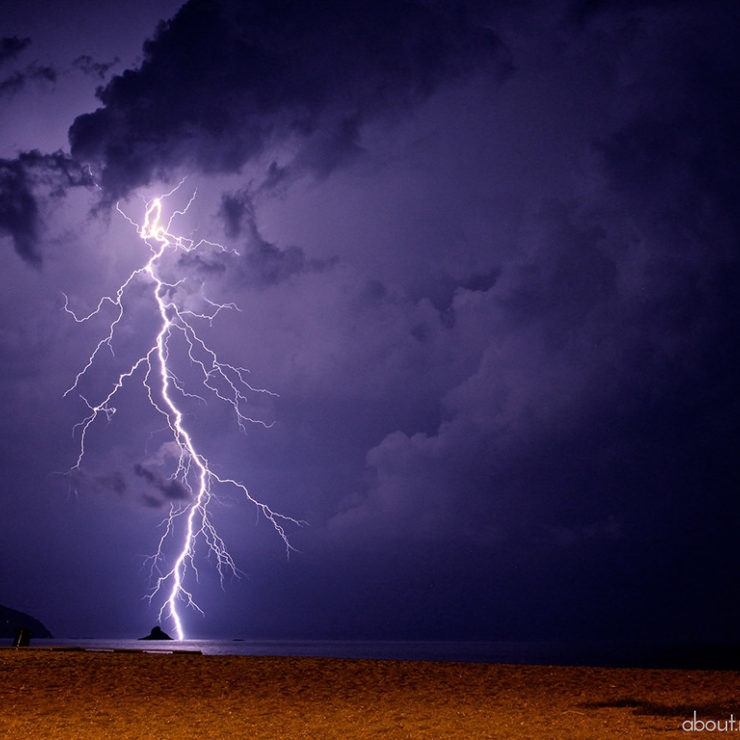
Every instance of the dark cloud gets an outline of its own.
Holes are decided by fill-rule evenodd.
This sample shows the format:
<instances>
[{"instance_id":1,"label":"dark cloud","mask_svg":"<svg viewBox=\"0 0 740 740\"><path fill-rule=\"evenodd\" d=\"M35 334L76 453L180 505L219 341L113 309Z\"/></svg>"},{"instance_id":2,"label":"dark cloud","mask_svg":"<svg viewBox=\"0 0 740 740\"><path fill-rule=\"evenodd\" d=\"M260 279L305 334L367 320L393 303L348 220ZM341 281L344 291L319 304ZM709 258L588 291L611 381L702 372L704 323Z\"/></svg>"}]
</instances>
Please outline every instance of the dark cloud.
<instances>
[{"instance_id":1,"label":"dark cloud","mask_svg":"<svg viewBox=\"0 0 740 740\"><path fill-rule=\"evenodd\" d=\"M246 239L245 260L242 266L244 282L250 286L263 287L280 283L295 275L310 272L320 272L336 264L337 259L322 259L308 258L302 248L294 245L282 249L276 245L265 240L258 229L253 199L247 190L222 194L220 215L224 223L225 232L232 240L243 234Z\"/></svg>"},{"instance_id":2,"label":"dark cloud","mask_svg":"<svg viewBox=\"0 0 740 740\"><path fill-rule=\"evenodd\" d=\"M32 64L27 67L22 71L18 71L14 73L0 82L0 97L11 97L17 94L25 87L28 82L35 82L43 84L55 83L57 79L57 73L55 69L49 66Z\"/></svg>"},{"instance_id":3,"label":"dark cloud","mask_svg":"<svg viewBox=\"0 0 740 740\"><path fill-rule=\"evenodd\" d=\"M620 20L633 17L642 11L654 9L667 11L672 13L686 8L693 9L696 4L693 0L575 0L569 4L566 15L567 19L579 23L586 23L605 14L611 14ZM708 0L703 9L707 12L711 12L722 9L736 10L736 4L730 0Z\"/></svg>"},{"instance_id":4,"label":"dark cloud","mask_svg":"<svg viewBox=\"0 0 740 740\"><path fill-rule=\"evenodd\" d=\"M37 151L22 152L16 159L0 159L0 234L6 234L12 238L16 252L28 263L38 265L42 262L38 244L42 223L38 201L44 197L59 198L71 187L90 187L93 181L88 172L63 152L44 154Z\"/></svg>"},{"instance_id":5,"label":"dark cloud","mask_svg":"<svg viewBox=\"0 0 740 740\"><path fill-rule=\"evenodd\" d=\"M89 55L81 55L73 60L72 65L89 76L96 77L101 80L104 80L111 68L118 64L120 60L118 57L109 62L102 62L96 61Z\"/></svg>"},{"instance_id":6,"label":"dark cloud","mask_svg":"<svg viewBox=\"0 0 740 740\"><path fill-rule=\"evenodd\" d=\"M613 187L646 219L654 219L658 228L666 227L675 232L678 224L688 228L702 242L738 226L740 217L734 204L740 191L740 142L735 134L740 124L740 63L736 50L740 37L737 6L702 22L703 29L712 36L712 48L697 42L691 18L677 18L675 33L662 37L662 52L639 83L649 89L637 115L608 138L597 143ZM653 30L648 26L643 33L648 34Z\"/></svg>"},{"instance_id":7,"label":"dark cloud","mask_svg":"<svg viewBox=\"0 0 740 740\"><path fill-rule=\"evenodd\" d=\"M12 59L21 53L26 48L30 45L31 39L27 37L20 38L22 37L12 36L14 37L3 37L0 41L0 65Z\"/></svg>"},{"instance_id":8,"label":"dark cloud","mask_svg":"<svg viewBox=\"0 0 740 740\"><path fill-rule=\"evenodd\" d=\"M103 186L114 198L182 164L209 172L233 172L264 151L268 144L291 141L300 143L292 165L323 175L357 150L357 130L363 122L382 114L405 109L433 93L440 85L482 69L492 70L500 78L511 69L506 50L494 33L463 2L450 5L423 0L401 3L391 0L301 4L293 2L190 0L171 21L160 24L155 37L144 45L144 61L139 69L123 72L97 93L104 106L76 119L69 132L74 157L101 165Z\"/></svg>"},{"instance_id":9,"label":"dark cloud","mask_svg":"<svg viewBox=\"0 0 740 740\"><path fill-rule=\"evenodd\" d=\"M114 472L99 475L95 477L95 483L104 488L110 490L119 495L123 495L127 489L127 483L123 474L117 471L112 471Z\"/></svg>"},{"instance_id":10,"label":"dark cloud","mask_svg":"<svg viewBox=\"0 0 740 740\"><path fill-rule=\"evenodd\" d=\"M149 494L145 494L143 498L146 504L150 506L160 506L167 501L183 501L191 498L191 492L179 481L173 478L166 478L157 473L152 471L140 464L134 465L134 473L162 494L164 501L160 499L156 499Z\"/></svg>"},{"instance_id":11,"label":"dark cloud","mask_svg":"<svg viewBox=\"0 0 740 740\"><path fill-rule=\"evenodd\" d=\"M23 73L17 72L0 81L0 96L11 97L21 91L25 85L26 77Z\"/></svg>"},{"instance_id":12,"label":"dark cloud","mask_svg":"<svg viewBox=\"0 0 740 740\"><path fill-rule=\"evenodd\" d=\"M254 207L252 199L246 190L223 194L221 200L220 215L224 223L224 229L227 236L233 239L240 235L245 226L253 232L256 231Z\"/></svg>"},{"instance_id":13,"label":"dark cloud","mask_svg":"<svg viewBox=\"0 0 740 740\"><path fill-rule=\"evenodd\" d=\"M582 223L574 205L551 200L543 205L538 217L542 230L542 243L530 260L509 266L510 271L506 294L501 299L510 320L517 324L521 322L544 321L552 328L559 327L566 331L576 322L584 324L590 312L606 302L615 295L618 268L608 253L608 246L605 242L606 232L601 224L587 225Z\"/></svg>"},{"instance_id":14,"label":"dark cloud","mask_svg":"<svg viewBox=\"0 0 740 740\"><path fill-rule=\"evenodd\" d=\"M457 320L445 324L445 335L430 322L412 332L432 345L441 335L458 350L471 345L480 350L477 363L457 380L447 375L440 422L435 431L397 429L367 453L368 483L348 498L328 528L353 536L434 538L445 528L473 541L555 548L587 547L594 563L606 562L614 550L632 567L656 557L646 592L665 578L678 593L682 587L669 565L692 536L700 549L708 545L714 527L723 557L730 557L737 512L735 455L739 435L731 420L738 413L736 369L740 358L740 265L738 261L740 146L735 132L740 124L740 65L735 51L740 41L735 6L715 4L716 13L706 15L690 4L632 3L629 17L636 22L630 34L621 34L625 14L597 34L613 33L614 48L607 79L616 86L612 102L624 112L608 132L581 144L591 148L594 183L571 199L544 199L527 222L527 235L493 281L483 281L479 292L455 288L449 309L439 298L434 304ZM653 544L657 526L661 545Z\"/></svg>"},{"instance_id":15,"label":"dark cloud","mask_svg":"<svg viewBox=\"0 0 740 740\"><path fill-rule=\"evenodd\" d=\"M604 169L614 193L638 226L641 241L630 248L643 264L644 305L639 319L645 330L646 345L673 347L672 362L695 375L697 384L728 388L728 365L738 358L737 342L729 341L740 324L740 303L735 299L740 289L740 271L737 248L740 218L736 205L740 192L740 143L735 133L740 125L740 61L735 51L740 43L737 5L716 4L711 14L670 11L642 21L643 29L637 41L641 54L651 53L651 66L643 71L636 84L640 103L638 111L612 135L596 142ZM706 365L702 358L719 353L723 359ZM649 353L659 367L654 349Z\"/></svg>"},{"instance_id":16,"label":"dark cloud","mask_svg":"<svg viewBox=\"0 0 740 740\"><path fill-rule=\"evenodd\" d=\"M25 170L18 160L0 160L0 230L12 237L16 252L26 261L33 264L40 264L40 257L37 248L37 241L39 226L38 207Z\"/></svg>"},{"instance_id":17,"label":"dark cloud","mask_svg":"<svg viewBox=\"0 0 740 740\"><path fill-rule=\"evenodd\" d=\"M289 246L283 249L267 242L262 242L246 254L248 274L252 283L261 286L273 285L283 282L292 276L309 272L320 272L336 264L336 259L323 260L307 258L303 249L296 246Z\"/></svg>"},{"instance_id":18,"label":"dark cloud","mask_svg":"<svg viewBox=\"0 0 740 740\"><path fill-rule=\"evenodd\" d=\"M415 290L410 291L411 296L416 300L428 298L437 310L444 316L446 321L454 321L454 312L452 308L455 294L459 289L475 292L486 292L492 288L501 275L501 267L494 267L484 272L476 272L458 280L446 273L438 275L431 279Z\"/></svg>"}]
</instances>

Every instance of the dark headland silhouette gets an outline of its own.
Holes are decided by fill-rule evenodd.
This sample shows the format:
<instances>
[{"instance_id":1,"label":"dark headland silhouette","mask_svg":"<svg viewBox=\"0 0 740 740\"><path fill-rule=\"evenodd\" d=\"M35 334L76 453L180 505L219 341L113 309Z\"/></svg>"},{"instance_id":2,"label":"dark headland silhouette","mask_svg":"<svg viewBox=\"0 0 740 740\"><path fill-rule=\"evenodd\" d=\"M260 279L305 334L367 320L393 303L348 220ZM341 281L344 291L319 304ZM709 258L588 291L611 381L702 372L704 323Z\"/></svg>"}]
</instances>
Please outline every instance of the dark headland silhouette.
<instances>
[{"instance_id":1,"label":"dark headland silhouette","mask_svg":"<svg viewBox=\"0 0 740 740\"><path fill-rule=\"evenodd\" d=\"M4 606L0 606L0 638L13 638L19 628L26 630L35 637L40 638L50 638L52 636L48 629L38 620L27 614Z\"/></svg>"},{"instance_id":2,"label":"dark headland silhouette","mask_svg":"<svg viewBox=\"0 0 740 740\"><path fill-rule=\"evenodd\" d=\"M157 625L153 627L149 635L138 639L142 640L172 640L172 638L167 634Z\"/></svg>"}]
</instances>

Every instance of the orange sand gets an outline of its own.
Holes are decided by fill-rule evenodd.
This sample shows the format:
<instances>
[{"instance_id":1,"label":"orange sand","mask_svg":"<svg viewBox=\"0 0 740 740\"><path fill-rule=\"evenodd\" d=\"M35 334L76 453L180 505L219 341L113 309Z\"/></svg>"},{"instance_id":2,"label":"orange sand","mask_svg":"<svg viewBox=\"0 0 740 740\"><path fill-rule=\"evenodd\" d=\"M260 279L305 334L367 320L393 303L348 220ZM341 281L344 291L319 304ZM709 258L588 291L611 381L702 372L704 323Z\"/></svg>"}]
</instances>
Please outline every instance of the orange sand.
<instances>
[{"instance_id":1,"label":"orange sand","mask_svg":"<svg viewBox=\"0 0 740 740\"><path fill-rule=\"evenodd\" d=\"M148 739L193 738L213 740L224 738L431 738L666 738L699 736L681 731L681 723L697 712L699 719L729 720L731 714L740 718L740 672L513 666L491 664L269 657L47 652L20 649L0 651L0 738L125 738Z\"/></svg>"}]
</instances>

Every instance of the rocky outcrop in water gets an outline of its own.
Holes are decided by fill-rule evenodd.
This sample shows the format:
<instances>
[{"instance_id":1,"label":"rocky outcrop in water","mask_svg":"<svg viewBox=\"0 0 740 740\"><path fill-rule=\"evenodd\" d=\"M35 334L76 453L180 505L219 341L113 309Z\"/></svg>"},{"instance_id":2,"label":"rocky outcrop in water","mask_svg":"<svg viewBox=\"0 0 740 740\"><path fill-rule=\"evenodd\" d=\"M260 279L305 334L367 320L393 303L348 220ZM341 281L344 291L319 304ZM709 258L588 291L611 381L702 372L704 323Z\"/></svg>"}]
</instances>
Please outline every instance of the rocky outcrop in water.
<instances>
[{"instance_id":1,"label":"rocky outcrop in water","mask_svg":"<svg viewBox=\"0 0 740 740\"><path fill-rule=\"evenodd\" d=\"M172 638L163 631L159 626L154 626L149 635L138 639L142 640L172 640Z\"/></svg>"}]
</instances>

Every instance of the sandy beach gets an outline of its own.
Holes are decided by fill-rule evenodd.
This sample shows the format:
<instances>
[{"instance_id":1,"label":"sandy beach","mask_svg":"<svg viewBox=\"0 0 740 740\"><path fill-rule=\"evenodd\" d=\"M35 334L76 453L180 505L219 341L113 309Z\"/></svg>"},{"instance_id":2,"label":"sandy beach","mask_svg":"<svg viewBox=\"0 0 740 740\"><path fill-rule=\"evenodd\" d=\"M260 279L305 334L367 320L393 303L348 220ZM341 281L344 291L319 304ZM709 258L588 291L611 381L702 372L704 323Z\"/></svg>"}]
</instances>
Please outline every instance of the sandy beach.
<instances>
[{"instance_id":1,"label":"sandy beach","mask_svg":"<svg viewBox=\"0 0 740 740\"><path fill-rule=\"evenodd\" d=\"M699 735L681 730L681 723L694 717L725 722L740 714L740 672L494 665L490 664L304 658L36 651L4 649L0 653L0 735L4 738L375 738L534 738L683 737Z\"/></svg>"}]
</instances>

